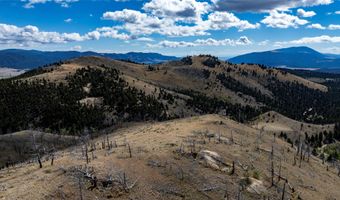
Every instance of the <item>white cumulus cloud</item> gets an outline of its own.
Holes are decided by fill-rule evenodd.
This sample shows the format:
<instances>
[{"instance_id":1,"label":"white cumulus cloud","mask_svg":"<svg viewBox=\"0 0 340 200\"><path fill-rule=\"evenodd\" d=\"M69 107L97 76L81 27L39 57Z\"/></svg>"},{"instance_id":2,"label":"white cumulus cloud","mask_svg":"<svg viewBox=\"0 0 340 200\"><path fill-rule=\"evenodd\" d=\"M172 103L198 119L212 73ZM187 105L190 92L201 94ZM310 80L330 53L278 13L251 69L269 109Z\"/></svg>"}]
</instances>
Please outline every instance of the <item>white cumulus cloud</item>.
<instances>
[{"instance_id":1,"label":"white cumulus cloud","mask_svg":"<svg viewBox=\"0 0 340 200\"><path fill-rule=\"evenodd\" d=\"M184 41L171 41L165 40L160 42L156 44L148 44L149 47L168 48L173 48L188 47L207 46L229 46L244 45L248 45L253 43L245 36L241 36L240 38L236 40L230 39L217 40L212 38L204 39L198 39L192 42Z\"/></svg>"},{"instance_id":2,"label":"white cumulus cloud","mask_svg":"<svg viewBox=\"0 0 340 200\"><path fill-rule=\"evenodd\" d=\"M313 11L306 11L302 9L298 9L297 12L297 14L301 17L306 17L304 18L311 17L312 17L316 15L317 14Z\"/></svg>"},{"instance_id":3,"label":"white cumulus cloud","mask_svg":"<svg viewBox=\"0 0 340 200\"><path fill-rule=\"evenodd\" d=\"M163 17L167 18L172 17L170 18L175 18L177 20L190 21L197 21L201 20L201 15L207 13L210 7L209 3L205 2L201 2L194 0L151 0L150 2L146 3L143 7L144 10L156 16L163 18Z\"/></svg>"},{"instance_id":4,"label":"white cumulus cloud","mask_svg":"<svg viewBox=\"0 0 340 200\"><path fill-rule=\"evenodd\" d=\"M287 44L292 45L300 45L316 43L340 43L340 38L339 36L335 36L321 35L323 36L309 37L304 37L300 39L288 41L278 42L275 43L278 45L283 45Z\"/></svg>"},{"instance_id":5,"label":"white cumulus cloud","mask_svg":"<svg viewBox=\"0 0 340 200\"><path fill-rule=\"evenodd\" d=\"M275 10L274 10L270 12L268 16L265 16L265 17L261 22L269 27L276 28L287 28L291 27L296 28L299 26L309 23L307 20L301 19L299 17Z\"/></svg>"},{"instance_id":6,"label":"white cumulus cloud","mask_svg":"<svg viewBox=\"0 0 340 200\"><path fill-rule=\"evenodd\" d=\"M340 25L338 24L330 24L328 27L329 30L340 30Z\"/></svg>"},{"instance_id":7,"label":"white cumulus cloud","mask_svg":"<svg viewBox=\"0 0 340 200\"><path fill-rule=\"evenodd\" d=\"M287 10L292 8L303 7L310 7L320 5L325 5L330 4L334 2L333 0L212 0L214 7L215 10L224 11L246 11L263 12L267 12L273 10Z\"/></svg>"},{"instance_id":8,"label":"white cumulus cloud","mask_svg":"<svg viewBox=\"0 0 340 200\"><path fill-rule=\"evenodd\" d=\"M63 43L75 41L83 41L87 37L82 36L78 33L67 33L49 32L41 31L35 26L29 25L22 27L18 27L14 25L0 24L0 44L14 44L27 45L35 43L41 44L56 43Z\"/></svg>"},{"instance_id":9,"label":"white cumulus cloud","mask_svg":"<svg viewBox=\"0 0 340 200\"><path fill-rule=\"evenodd\" d=\"M317 29L324 30L327 28L318 23L315 24L311 24L307 26L307 28L312 29Z\"/></svg>"},{"instance_id":10,"label":"white cumulus cloud","mask_svg":"<svg viewBox=\"0 0 340 200\"><path fill-rule=\"evenodd\" d=\"M77 2L80 0L22 0L24 3L25 1L24 8L34 8L35 4L43 4L49 2L53 2L61 5L61 6L66 8L69 7L70 2L71 3Z\"/></svg>"},{"instance_id":11,"label":"white cumulus cloud","mask_svg":"<svg viewBox=\"0 0 340 200\"><path fill-rule=\"evenodd\" d=\"M72 19L70 18L68 18L63 21L67 23L73 22L72 21Z\"/></svg>"},{"instance_id":12,"label":"white cumulus cloud","mask_svg":"<svg viewBox=\"0 0 340 200\"><path fill-rule=\"evenodd\" d=\"M248 29L255 29L260 27L260 24L256 23L257 24L252 24L250 23L246 20L241 20L232 13L226 12L214 12L210 14L209 13L208 20L201 22L201 26L206 27L213 30L221 30L228 29L234 27L241 31Z\"/></svg>"},{"instance_id":13,"label":"white cumulus cloud","mask_svg":"<svg viewBox=\"0 0 340 200\"><path fill-rule=\"evenodd\" d=\"M248 29L254 29L259 27L259 24L252 24L245 20L241 20L231 13L223 12L214 12L209 14L207 20L198 20L193 24L179 24L175 17L158 17L154 15L147 13L143 13L139 11L133 10L125 9L121 11L109 12L104 12L102 19L117 21L122 23L122 25L116 28L124 29L132 35L138 36L139 35L149 35L155 33L163 35L172 36L187 36L210 35L207 31L212 30L225 30L231 28L236 28L241 31Z\"/></svg>"}]
</instances>

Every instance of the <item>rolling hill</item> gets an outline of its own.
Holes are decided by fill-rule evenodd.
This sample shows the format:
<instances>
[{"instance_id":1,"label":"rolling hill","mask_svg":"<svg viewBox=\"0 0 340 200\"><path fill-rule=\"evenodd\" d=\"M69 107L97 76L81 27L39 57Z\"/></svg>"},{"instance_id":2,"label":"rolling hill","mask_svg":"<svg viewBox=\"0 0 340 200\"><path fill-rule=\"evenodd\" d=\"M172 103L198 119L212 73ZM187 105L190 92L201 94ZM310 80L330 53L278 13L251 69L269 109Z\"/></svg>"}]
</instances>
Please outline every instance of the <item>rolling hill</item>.
<instances>
[{"instance_id":1,"label":"rolling hill","mask_svg":"<svg viewBox=\"0 0 340 200\"><path fill-rule=\"evenodd\" d=\"M340 61L339 57L335 55L323 54L312 49L307 47L291 47L289 48L277 49L270 51L260 52L256 52L242 55L229 59L230 62L235 63L249 63L262 64L268 66L274 67L295 68L300 68L321 70L334 70L340 68Z\"/></svg>"},{"instance_id":2,"label":"rolling hill","mask_svg":"<svg viewBox=\"0 0 340 200\"><path fill-rule=\"evenodd\" d=\"M211 55L188 56L180 60L148 65L96 56L78 57L31 70L18 76L0 80L0 157L0 199L194 199L337 199L340 195L338 188L340 167L330 154L333 149L321 150L330 143L336 146L340 136L340 125L333 125L339 118L339 106L334 99L337 94L331 84L317 83L282 70L269 68L253 64L234 64L222 61Z\"/></svg>"},{"instance_id":3,"label":"rolling hill","mask_svg":"<svg viewBox=\"0 0 340 200\"><path fill-rule=\"evenodd\" d=\"M77 144L69 148L45 155L41 157L42 169L34 159L0 170L0 199L153 199L203 199L272 199L276 200L301 199L337 199L340 195L338 188L339 181L338 170L336 166L322 161L309 153L301 157L296 154L296 149L280 138L273 139L272 134L266 133L262 134L259 130L218 115L204 115L193 117L162 122L139 123L110 132L103 136L86 140L77 138ZM48 149L47 145L39 147ZM51 166L52 157L54 161Z\"/></svg>"},{"instance_id":4,"label":"rolling hill","mask_svg":"<svg viewBox=\"0 0 340 200\"><path fill-rule=\"evenodd\" d=\"M327 87L321 84L313 82L277 69L268 69L258 65L236 64L220 61L215 57L207 55L187 57L181 60L152 65L146 65L100 57L81 57L30 71L13 79L26 80L31 80L35 85L37 80L42 82L47 81L54 83L53 90L58 91L58 84L62 83L64 88L71 96L69 104L73 105L75 100L82 102L101 102L100 98L104 98L104 103L109 101L107 94L111 94L108 90L113 85L105 86L107 78L111 76L112 70L118 70L119 77L130 87L145 94L162 103L165 107L167 118L175 118L210 113L223 113L240 121L248 120L268 110L274 110L295 119L318 123L325 122L333 122L338 118L337 107L328 96L334 91L328 91ZM16 91L15 94L28 93L27 87L23 92ZM39 85L28 86L34 92L38 92L33 88ZM29 101L35 104L34 95L30 93L33 97ZM62 101L67 100L59 94ZM24 116L32 117L30 113ZM8 83L4 80L5 88ZM97 87L91 91L92 86ZM27 95L19 98L25 99ZM24 101L22 107L26 107ZM72 87L69 88L70 80ZM51 98L56 98L51 94ZM79 94L74 96L71 94ZM7 100L11 102L15 100Z\"/></svg>"}]
</instances>

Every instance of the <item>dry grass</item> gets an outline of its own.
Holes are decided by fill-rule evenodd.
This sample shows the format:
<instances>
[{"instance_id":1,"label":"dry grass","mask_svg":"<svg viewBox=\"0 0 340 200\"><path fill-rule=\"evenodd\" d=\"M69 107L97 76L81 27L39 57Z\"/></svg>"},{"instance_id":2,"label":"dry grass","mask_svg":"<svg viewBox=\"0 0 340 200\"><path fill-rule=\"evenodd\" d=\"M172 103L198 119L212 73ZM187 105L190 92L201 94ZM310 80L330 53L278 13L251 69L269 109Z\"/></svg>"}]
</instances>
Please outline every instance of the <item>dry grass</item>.
<instances>
[{"instance_id":1,"label":"dry grass","mask_svg":"<svg viewBox=\"0 0 340 200\"><path fill-rule=\"evenodd\" d=\"M260 199L266 197L273 199L281 199L281 192L276 190L283 187L283 181L277 182L277 178L275 178L276 187L270 187L270 153L271 145L274 144L274 161L275 171L278 172L279 164L281 159L282 176L287 177L290 185L296 189L295 194L304 199L336 199L340 197L339 184L340 177L336 177L336 171L331 167L327 170L320 160L312 156L310 162L303 161L300 169L298 165L293 166L293 157L296 151L279 138L273 144L273 138L271 134L264 134L259 143L260 150L256 150L255 142L259 134L258 130L217 115L207 115L203 116L157 123L146 123L136 124L116 131L109 135L109 141L116 143L117 147L110 149L101 149L101 144L107 137L101 137L94 140L97 148L94 152L96 158L87 165L94 168L96 176L100 179L104 179L110 174L117 174L124 171L130 183L138 179L136 186L128 192L121 191L114 188L107 189L100 187L91 191L86 189L92 184L86 181L82 185L84 198L89 199L104 199L108 198L127 199L223 199L226 187L230 198L236 199L238 195L239 183L246 184L241 193L244 199ZM0 195L0 199L64 199L79 199L79 189L76 178L69 173L70 169L80 165L84 166L86 163L80 145L57 153L54 167L49 165L49 160L43 163L44 167L40 170L36 163L0 171L0 187L4 188ZM194 158L201 149L212 151L219 154L230 171L233 160L236 165L235 174L208 168L198 157ZM128 147L131 146L132 158L130 158ZM235 142L225 142L233 140Z\"/></svg>"},{"instance_id":2,"label":"dry grass","mask_svg":"<svg viewBox=\"0 0 340 200\"><path fill-rule=\"evenodd\" d=\"M249 124L254 128L259 129L263 129L268 132L272 133L276 133L278 136L281 132L285 133L293 139L297 139L300 134L304 137L305 133L308 133L309 136L317 134L325 131L329 132L334 130L334 124L330 124L320 125L305 123L290 119L290 118L284 116L279 113L272 111L270 111L259 116L258 118Z\"/></svg>"}]
</instances>

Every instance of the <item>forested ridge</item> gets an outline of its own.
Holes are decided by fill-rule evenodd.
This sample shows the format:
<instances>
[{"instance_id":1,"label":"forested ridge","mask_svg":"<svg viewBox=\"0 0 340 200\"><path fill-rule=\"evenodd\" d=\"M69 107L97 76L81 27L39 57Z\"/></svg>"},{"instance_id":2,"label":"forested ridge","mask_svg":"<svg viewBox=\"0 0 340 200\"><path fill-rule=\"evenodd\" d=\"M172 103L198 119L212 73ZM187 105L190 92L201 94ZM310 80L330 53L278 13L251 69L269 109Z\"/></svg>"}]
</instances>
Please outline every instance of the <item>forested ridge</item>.
<instances>
[{"instance_id":1,"label":"forested ridge","mask_svg":"<svg viewBox=\"0 0 340 200\"><path fill-rule=\"evenodd\" d=\"M325 110L329 112L328 114L329 118L330 119L334 122L340 122L340 74L327 73L323 72L319 72L304 70L297 70L281 69L283 70L290 73L297 75L304 78L314 78L322 80L322 84L328 87L328 91L327 93L323 95L322 100L319 105L319 109L321 110Z\"/></svg>"},{"instance_id":2,"label":"forested ridge","mask_svg":"<svg viewBox=\"0 0 340 200\"><path fill-rule=\"evenodd\" d=\"M105 127L104 120L110 125L118 118L123 121L156 120L161 120L166 118L166 113L164 105L153 96L146 95L143 91L130 87L120 76L120 71L111 68L97 69L88 67L77 70L75 74L67 77L67 83L57 83L39 79L30 81L24 80L0 80L0 133L5 134L11 132L33 128L47 128L58 133L62 130L69 134L79 134L85 127L90 128L99 129ZM80 104L80 100L87 97L102 97L104 106L88 105ZM91 88L89 92L84 91L85 86L90 86Z\"/></svg>"},{"instance_id":3,"label":"forested ridge","mask_svg":"<svg viewBox=\"0 0 340 200\"><path fill-rule=\"evenodd\" d=\"M333 123L340 120L340 96L340 86L339 82L328 84L329 88L329 92L324 92L306 87L302 84L296 82L280 81L272 77L269 77L264 85L272 94L272 96L263 94L260 90L247 86L236 80L232 77L223 73L217 74L217 79L221 82L224 87L233 91L237 91L255 98L257 102L261 102L267 107L263 110L274 110L289 117L297 120L315 123ZM245 76L249 76L246 73ZM252 75L256 77L256 74Z\"/></svg>"},{"instance_id":4,"label":"forested ridge","mask_svg":"<svg viewBox=\"0 0 340 200\"><path fill-rule=\"evenodd\" d=\"M328 80L324 83L330 91L326 92L310 88L298 82L292 81L280 81L277 77L277 72L262 65L257 67L267 73L263 74L230 63L226 63L227 67L221 68L223 63L215 57L207 55L199 55L203 65L201 80L207 82L207 88L214 90L214 83L219 83L223 87L234 92L241 98L245 95L253 98L259 104L255 106L230 101L227 96L223 98L201 91L192 89L159 87L149 95L145 94L145 89L137 89L129 85L122 77L122 73L115 68L114 64L83 67L70 74L63 80L55 82L42 79L29 78L46 73L52 73L64 64L70 64L60 62L38 68L16 77L9 79L0 80L0 133L4 134L27 129L47 129L55 133L79 134L86 128L101 129L113 125L118 122L131 121L162 120L200 114L216 113L228 116L235 120L242 122L250 120L262 113L273 110L296 120L320 124L340 122L340 84L337 76L331 76L332 80ZM252 87L237 79L232 74L258 81L261 86L270 92L265 94L262 90ZM194 57L184 57L181 61L172 62L175 66L192 65ZM156 73L167 74L160 71L158 67L151 71L154 66L147 66L145 73ZM326 74L313 74L309 73L305 76L318 76L325 78ZM168 111L177 107L180 112L174 113ZM183 106L178 108L178 100L185 102ZM180 98L178 94L184 94L189 98ZM304 76L303 72L298 71L299 75ZM87 99L94 102L87 104Z\"/></svg>"}]
</instances>

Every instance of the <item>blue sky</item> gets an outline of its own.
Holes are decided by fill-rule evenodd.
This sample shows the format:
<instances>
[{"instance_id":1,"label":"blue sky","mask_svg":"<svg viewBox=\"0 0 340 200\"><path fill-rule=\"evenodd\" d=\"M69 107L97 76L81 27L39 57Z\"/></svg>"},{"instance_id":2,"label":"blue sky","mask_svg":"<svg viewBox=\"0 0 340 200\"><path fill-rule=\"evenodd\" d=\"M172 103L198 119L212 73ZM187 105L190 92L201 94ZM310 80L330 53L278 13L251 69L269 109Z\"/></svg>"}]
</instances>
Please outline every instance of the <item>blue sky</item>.
<instances>
[{"instance_id":1,"label":"blue sky","mask_svg":"<svg viewBox=\"0 0 340 200\"><path fill-rule=\"evenodd\" d=\"M323 52L340 54L340 0L334 0L145 0L6 0L0 0L0 49L15 48L49 50L68 50L110 52L128 52L132 51L151 52L157 52L169 55L181 56L205 53L226 57L232 56L253 51L260 51L292 46L308 46Z\"/></svg>"}]
</instances>

